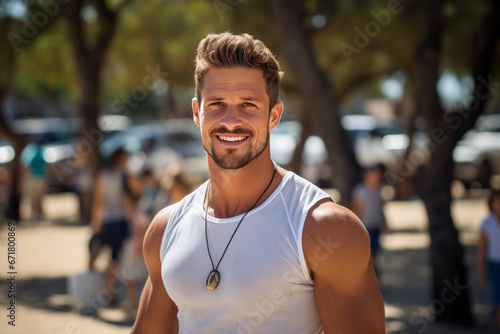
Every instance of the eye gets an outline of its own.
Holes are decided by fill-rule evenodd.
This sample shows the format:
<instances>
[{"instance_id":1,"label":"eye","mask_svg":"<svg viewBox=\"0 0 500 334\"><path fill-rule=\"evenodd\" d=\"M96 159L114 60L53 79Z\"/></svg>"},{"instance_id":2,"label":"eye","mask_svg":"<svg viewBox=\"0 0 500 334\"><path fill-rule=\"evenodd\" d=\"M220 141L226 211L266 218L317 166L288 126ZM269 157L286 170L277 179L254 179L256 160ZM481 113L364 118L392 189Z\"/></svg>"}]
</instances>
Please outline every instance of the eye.
<instances>
[{"instance_id":1,"label":"eye","mask_svg":"<svg viewBox=\"0 0 500 334\"><path fill-rule=\"evenodd\" d=\"M224 106L225 105L221 102L213 102L209 104L208 107L211 108L219 108Z\"/></svg>"},{"instance_id":2,"label":"eye","mask_svg":"<svg viewBox=\"0 0 500 334\"><path fill-rule=\"evenodd\" d=\"M256 106L255 104L248 102L244 102L242 105L242 107L250 107L255 108Z\"/></svg>"}]
</instances>

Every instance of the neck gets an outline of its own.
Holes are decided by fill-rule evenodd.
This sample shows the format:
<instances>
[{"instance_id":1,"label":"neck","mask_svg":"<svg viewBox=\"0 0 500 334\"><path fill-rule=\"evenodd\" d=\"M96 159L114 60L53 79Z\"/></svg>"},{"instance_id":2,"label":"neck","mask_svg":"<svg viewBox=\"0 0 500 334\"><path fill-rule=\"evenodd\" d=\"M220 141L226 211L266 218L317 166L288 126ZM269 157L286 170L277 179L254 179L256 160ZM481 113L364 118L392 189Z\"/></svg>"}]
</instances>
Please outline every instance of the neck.
<instances>
[{"instance_id":1,"label":"neck","mask_svg":"<svg viewBox=\"0 0 500 334\"><path fill-rule=\"evenodd\" d=\"M259 159L251 162L246 166L242 168L232 170L222 169L214 164L213 161L209 161L210 184L207 196L208 209L208 213L214 217L223 218L233 217L244 213L248 211L270 183L273 175L275 166L271 159ZM272 183L255 207L263 203L274 190L281 180L281 175L277 171Z\"/></svg>"}]
</instances>

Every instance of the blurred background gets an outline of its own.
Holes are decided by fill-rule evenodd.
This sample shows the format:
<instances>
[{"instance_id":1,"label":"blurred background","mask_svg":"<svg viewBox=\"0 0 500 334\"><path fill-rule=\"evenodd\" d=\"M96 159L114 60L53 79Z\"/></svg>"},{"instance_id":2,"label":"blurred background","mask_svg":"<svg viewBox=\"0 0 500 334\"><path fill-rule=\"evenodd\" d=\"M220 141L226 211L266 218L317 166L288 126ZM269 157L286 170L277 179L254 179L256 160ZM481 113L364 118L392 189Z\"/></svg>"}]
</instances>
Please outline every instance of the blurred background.
<instances>
[{"instance_id":1,"label":"blurred background","mask_svg":"<svg viewBox=\"0 0 500 334\"><path fill-rule=\"evenodd\" d=\"M382 163L384 207L391 233L383 236L379 278L386 303L388 333L494 333L495 321L486 286L478 285L475 276L475 255L480 221L489 213L485 203L490 189L500 188L500 50L500 5L498 1L324 0L255 1L243 0L70 0L0 0L0 213L3 221L16 221L19 230L20 274L18 286L31 294L18 302L27 315L19 319L20 326L30 326L28 315L46 324L29 332L56 332L76 328L83 332L126 333L134 318L109 307L89 318L72 311L66 277L86 269L93 182L101 169L109 165L112 154L121 147L129 154L127 174L138 177L151 172L158 188L165 194L157 206L168 203L175 175L181 175L191 190L208 178L206 158L191 112L195 52L198 42L210 32L248 33L261 40L275 53L285 74L279 99L286 105L281 123L271 134L271 153L274 161L328 190L338 203L351 208L354 186L360 182L363 168ZM446 304L441 294L451 284L467 287Z\"/></svg>"}]
</instances>

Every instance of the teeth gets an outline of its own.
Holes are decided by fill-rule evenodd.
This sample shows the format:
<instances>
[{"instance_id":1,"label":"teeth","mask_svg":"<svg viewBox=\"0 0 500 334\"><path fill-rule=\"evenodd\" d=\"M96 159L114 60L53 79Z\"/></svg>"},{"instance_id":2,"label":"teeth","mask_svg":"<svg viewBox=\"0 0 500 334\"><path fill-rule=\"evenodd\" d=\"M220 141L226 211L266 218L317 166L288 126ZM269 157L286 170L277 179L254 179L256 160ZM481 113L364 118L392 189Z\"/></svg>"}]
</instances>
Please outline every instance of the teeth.
<instances>
[{"instance_id":1,"label":"teeth","mask_svg":"<svg viewBox=\"0 0 500 334\"><path fill-rule=\"evenodd\" d=\"M234 142L239 141L241 141L245 139L247 137L241 137L243 136L237 137L233 137L219 136L220 139L224 141Z\"/></svg>"}]
</instances>

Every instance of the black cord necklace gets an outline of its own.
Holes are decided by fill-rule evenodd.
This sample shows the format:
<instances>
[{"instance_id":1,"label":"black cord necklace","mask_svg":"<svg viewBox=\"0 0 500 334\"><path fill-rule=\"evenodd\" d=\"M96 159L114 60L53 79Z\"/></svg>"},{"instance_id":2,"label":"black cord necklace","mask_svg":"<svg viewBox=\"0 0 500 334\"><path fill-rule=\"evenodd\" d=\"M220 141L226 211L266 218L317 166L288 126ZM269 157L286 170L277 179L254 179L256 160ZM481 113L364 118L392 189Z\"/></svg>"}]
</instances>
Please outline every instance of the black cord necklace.
<instances>
[{"instance_id":1,"label":"black cord necklace","mask_svg":"<svg viewBox=\"0 0 500 334\"><path fill-rule=\"evenodd\" d=\"M208 201L207 203L207 207L205 211L205 232L207 249L208 253L212 266L212 270L209 274L206 283L206 287L211 290L214 290L218 285L220 281L220 274L218 270L217 270L235 234L243 220L250 211L255 207L262 197L267 191L271 185L274 179L276 172L276 166L274 166L273 176L271 180L263 192L252 206L243 216L239 222L231 237L228 242L224 251L216 266L214 267L213 259L212 259L209 247L207 228L207 223ZM207 201L207 197L209 185L207 188L204 202Z\"/></svg>"}]
</instances>

